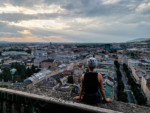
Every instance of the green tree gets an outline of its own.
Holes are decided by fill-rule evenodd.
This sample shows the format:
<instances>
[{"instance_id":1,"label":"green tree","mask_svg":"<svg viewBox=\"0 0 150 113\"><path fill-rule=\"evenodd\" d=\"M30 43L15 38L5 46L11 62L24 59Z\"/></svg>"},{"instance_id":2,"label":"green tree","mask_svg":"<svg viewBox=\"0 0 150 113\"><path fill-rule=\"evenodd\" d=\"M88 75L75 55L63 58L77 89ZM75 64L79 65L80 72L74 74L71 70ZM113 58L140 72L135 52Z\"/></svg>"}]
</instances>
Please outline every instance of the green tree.
<instances>
[{"instance_id":1,"label":"green tree","mask_svg":"<svg viewBox=\"0 0 150 113\"><path fill-rule=\"evenodd\" d=\"M27 68L27 75L29 78L32 74L33 76L33 71L29 68Z\"/></svg>"},{"instance_id":2,"label":"green tree","mask_svg":"<svg viewBox=\"0 0 150 113\"><path fill-rule=\"evenodd\" d=\"M29 49L25 51L28 53L31 54L31 49Z\"/></svg>"},{"instance_id":3,"label":"green tree","mask_svg":"<svg viewBox=\"0 0 150 113\"><path fill-rule=\"evenodd\" d=\"M73 80L73 76L68 76L68 83L73 84L74 83Z\"/></svg>"},{"instance_id":4,"label":"green tree","mask_svg":"<svg viewBox=\"0 0 150 113\"><path fill-rule=\"evenodd\" d=\"M36 68L33 64L31 68L31 69L33 73L36 73Z\"/></svg>"},{"instance_id":5,"label":"green tree","mask_svg":"<svg viewBox=\"0 0 150 113\"><path fill-rule=\"evenodd\" d=\"M1 73L0 73L0 80L1 82L3 78L3 74Z\"/></svg>"},{"instance_id":6,"label":"green tree","mask_svg":"<svg viewBox=\"0 0 150 113\"><path fill-rule=\"evenodd\" d=\"M118 81L117 89L118 93L117 91L118 101L128 102L127 95L124 91L124 84L122 80L122 75L119 68L120 67L120 63L119 65L118 61L114 61L114 63L117 69L116 71L117 77L117 83Z\"/></svg>"},{"instance_id":7,"label":"green tree","mask_svg":"<svg viewBox=\"0 0 150 113\"><path fill-rule=\"evenodd\" d=\"M15 64L13 62L11 65L11 68L15 68Z\"/></svg>"},{"instance_id":8,"label":"green tree","mask_svg":"<svg viewBox=\"0 0 150 113\"><path fill-rule=\"evenodd\" d=\"M10 69L6 68L3 69L2 77L5 82L11 81L12 79L11 72L10 74Z\"/></svg>"},{"instance_id":9,"label":"green tree","mask_svg":"<svg viewBox=\"0 0 150 113\"><path fill-rule=\"evenodd\" d=\"M21 76L17 75L14 75L13 78L13 82L17 82L15 81L19 82L22 82L23 80L22 81Z\"/></svg>"},{"instance_id":10,"label":"green tree","mask_svg":"<svg viewBox=\"0 0 150 113\"><path fill-rule=\"evenodd\" d=\"M17 74L14 74L17 76L15 76L13 81L16 81L15 79L17 78L18 80L17 81L20 80L18 81L23 81L24 79L28 77L27 72L25 65L21 64L16 62L17 63L15 63L10 66L16 69L17 69Z\"/></svg>"},{"instance_id":11,"label":"green tree","mask_svg":"<svg viewBox=\"0 0 150 113\"><path fill-rule=\"evenodd\" d=\"M133 58L135 58L135 55L132 51L131 56Z\"/></svg>"},{"instance_id":12,"label":"green tree","mask_svg":"<svg viewBox=\"0 0 150 113\"><path fill-rule=\"evenodd\" d=\"M115 60L114 63L117 69L119 69L120 65L118 62L118 61Z\"/></svg>"}]
</instances>

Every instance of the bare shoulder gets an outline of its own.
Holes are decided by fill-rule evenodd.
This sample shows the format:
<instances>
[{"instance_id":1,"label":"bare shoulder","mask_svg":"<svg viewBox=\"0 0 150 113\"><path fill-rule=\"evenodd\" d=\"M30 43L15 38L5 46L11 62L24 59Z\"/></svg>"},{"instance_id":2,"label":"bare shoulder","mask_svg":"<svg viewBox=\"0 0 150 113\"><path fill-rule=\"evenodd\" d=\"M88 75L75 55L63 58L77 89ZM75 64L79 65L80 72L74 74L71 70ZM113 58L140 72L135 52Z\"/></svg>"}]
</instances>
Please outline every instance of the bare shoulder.
<instances>
[{"instance_id":1,"label":"bare shoulder","mask_svg":"<svg viewBox=\"0 0 150 113\"><path fill-rule=\"evenodd\" d=\"M98 74L98 80L101 81L102 80L102 76L99 72Z\"/></svg>"},{"instance_id":2,"label":"bare shoulder","mask_svg":"<svg viewBox=\"0 0 150 113\"><path fill-rule=\"evenodd\" d=\"M84 74L82 74L81 78L83 81L84 77Z\"/></svg>"},{"instance_id":3,"label":"bare shoulder","mask_svg":"<svg viewBox=\"0 0 150 113\"><path fill-rule=\"evenodd\" d=\"M83 72L82 76L84 77L85 74Z\"/></svg>"},{"instance_id":4,"label":"bare shoulder","mask_svg":"<svg viewBox=\"0 0 150 113\"><path fill-rule=\"evenodd\" d=\"M99 73L98 72L98 77L102 77L103 76Z\"/></svg>"}]
</instances>

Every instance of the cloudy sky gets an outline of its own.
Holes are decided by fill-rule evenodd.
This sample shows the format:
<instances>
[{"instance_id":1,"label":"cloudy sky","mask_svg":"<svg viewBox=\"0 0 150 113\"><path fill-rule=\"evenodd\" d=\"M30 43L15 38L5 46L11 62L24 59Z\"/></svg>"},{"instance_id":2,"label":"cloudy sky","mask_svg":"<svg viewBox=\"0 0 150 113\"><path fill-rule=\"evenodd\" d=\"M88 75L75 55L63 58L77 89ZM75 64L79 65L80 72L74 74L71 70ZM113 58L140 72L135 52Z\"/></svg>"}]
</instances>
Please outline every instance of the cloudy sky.
<instances>
[{"instance_id":1,"label":"cloudy sky","mask_svg":"<svg viewBox=\"0 0 150 113\"><path fill-rule=\"evenodd\" d=\"M23 42L101 42L122 42L138 38L150 38L150 0L0 0L0 41Z\"/></svg>"}]
</instances>

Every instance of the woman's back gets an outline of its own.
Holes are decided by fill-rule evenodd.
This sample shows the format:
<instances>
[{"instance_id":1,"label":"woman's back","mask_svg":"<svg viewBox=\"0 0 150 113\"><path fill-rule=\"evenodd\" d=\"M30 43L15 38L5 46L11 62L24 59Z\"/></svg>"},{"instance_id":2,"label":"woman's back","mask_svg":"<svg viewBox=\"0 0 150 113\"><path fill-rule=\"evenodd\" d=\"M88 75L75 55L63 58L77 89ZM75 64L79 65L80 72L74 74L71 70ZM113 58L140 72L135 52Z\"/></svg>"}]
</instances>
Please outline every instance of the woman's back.
<instances>
[{"instance_id":1,"label":"woman's back","mask_svg":"<svg viewBox=\"0 0 150 113\"><path fill-rule=\"evenodd\" d=\"M83 90L84 92L89 94L96 93L98 90L99 86L98 77L98 73L94 72L87 72L89 73L85 73L84 77L83 86Z\"/></svg>"}]
</instances>

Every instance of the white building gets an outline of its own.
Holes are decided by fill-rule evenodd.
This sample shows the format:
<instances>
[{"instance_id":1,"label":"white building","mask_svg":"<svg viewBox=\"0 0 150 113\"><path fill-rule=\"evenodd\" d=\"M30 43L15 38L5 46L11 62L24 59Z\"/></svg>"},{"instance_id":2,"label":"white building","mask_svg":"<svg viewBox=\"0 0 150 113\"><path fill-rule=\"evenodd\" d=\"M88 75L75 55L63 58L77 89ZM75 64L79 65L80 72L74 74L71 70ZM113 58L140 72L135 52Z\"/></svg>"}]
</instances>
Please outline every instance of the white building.
<instances>
[{"instance_id":1,"label":"white building","mask_svg":"<svg viewBox=\"0 0 150 113\"><path fill-rule=\"evenodd\" d=\"M150 75L144 75L143 77L142 75L141 86L147 98L147 101L149 105L150 103Z\"/></svg>"},{"instance_id":2,"label":"white building","mask_svg":"<svg viewBox=\"0 0 150 113\"><path fill-rule=\"evenodd\" d=\"M42 70L44 71L40 71L40 72L33 75L25 80L25 81L29 80L32 81L33 85L43 80L48 78L51 73L51 71L49 70Z\"/></svg>"}]
</instances>

